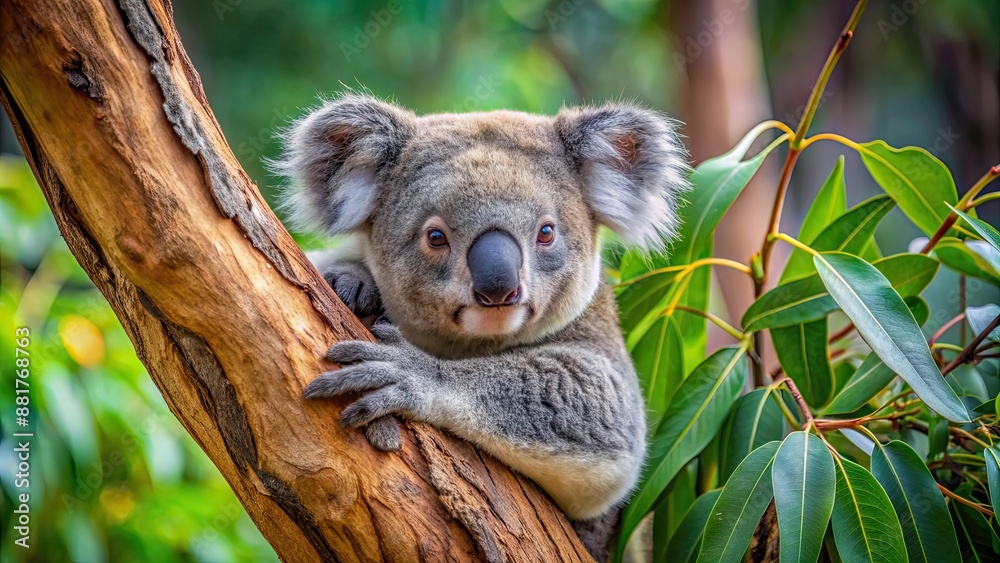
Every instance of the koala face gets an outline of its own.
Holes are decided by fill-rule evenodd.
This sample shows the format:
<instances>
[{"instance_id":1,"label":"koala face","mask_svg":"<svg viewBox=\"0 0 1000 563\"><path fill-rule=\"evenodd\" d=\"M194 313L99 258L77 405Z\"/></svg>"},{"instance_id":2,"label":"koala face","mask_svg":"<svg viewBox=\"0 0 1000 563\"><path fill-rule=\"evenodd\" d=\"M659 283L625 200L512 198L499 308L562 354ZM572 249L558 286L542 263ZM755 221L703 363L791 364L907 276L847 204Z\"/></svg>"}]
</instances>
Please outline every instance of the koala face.
<instances>
[{"instance_id":1,"label":"koala face","mask_svg":"<svg viewBox=\"0 0 1000 563\"><path fill-rule=\"evenodd\" d=\"M539 339L564 327L587 307L600 283L598 226L605 223L628 241L647 248L661 247L676 229L676 196L687 187L685 155L669 121L656 113L626 105L564 110L555 118L503 111L473 114L416 116L392 105L364 96L348 95L321 107L293 126L286 140L286 155L277 168L292 179L289 203L297 222L336 234L351 233L363 240L367 260L389 316L411 342L437 355L452 357L493 351Z\"/></svg>"}]
</instances>

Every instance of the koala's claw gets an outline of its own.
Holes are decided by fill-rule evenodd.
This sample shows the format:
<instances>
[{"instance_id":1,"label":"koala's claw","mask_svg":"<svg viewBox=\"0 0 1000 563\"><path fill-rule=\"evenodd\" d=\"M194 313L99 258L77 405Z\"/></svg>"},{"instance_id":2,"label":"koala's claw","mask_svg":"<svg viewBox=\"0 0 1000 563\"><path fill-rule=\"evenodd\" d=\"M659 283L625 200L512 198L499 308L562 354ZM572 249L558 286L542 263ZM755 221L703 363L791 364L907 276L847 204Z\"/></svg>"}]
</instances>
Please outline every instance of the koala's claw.
<instances>
[{"instance_id":1,"label":"koala's claw","mask_svg":"<svg viewBox=\"0 0 1000 563\"><path fill-rule=\"evenodd\" d=\"M378 289L368 270L361 263L347 262L340 262L332 265L322 273L324 278L338 296L356 316L361 317L376 316L381 313L382 304Z\"/></svg>"},{"instance_id":2,"label":"koala's claw","mask_svg":"<svg viewBox=\"0 0 1000 563\"><path fill-rule=\"evenodd\" d=\"M341 419L342 425L349 428L365 425L377 419L406 409L410 403L406 396L407 395L398 385L391 385L366 394L350 405L342 412Z\"/></svg>"},{"instance_id":3,"label":"koala's claw","mask_svg":"<svg viewBox=\"0 0 1000 563\"><path fill-rule=\"evenodd\" d=\"M391 351L381 344L362 341L343 341L335 344L327 351L326 358L343 366L366 361L385 361L391 359Z\"/></svg>"},{"instance_id":4,"label":"koala's claw","mask_svg":"<svg viewBox=\"0 0 1000 563\"><path fill-rule=\"evenodd\" d=\"M303 395L307 398L315 398L332 397L348 393L368 391L380 388L395 382L396 378L392 377L392 368L382 362L370 362L362 364L349 365L335 371L325 373L316 378L306 387Z\"/></svg>"}]
</instances>

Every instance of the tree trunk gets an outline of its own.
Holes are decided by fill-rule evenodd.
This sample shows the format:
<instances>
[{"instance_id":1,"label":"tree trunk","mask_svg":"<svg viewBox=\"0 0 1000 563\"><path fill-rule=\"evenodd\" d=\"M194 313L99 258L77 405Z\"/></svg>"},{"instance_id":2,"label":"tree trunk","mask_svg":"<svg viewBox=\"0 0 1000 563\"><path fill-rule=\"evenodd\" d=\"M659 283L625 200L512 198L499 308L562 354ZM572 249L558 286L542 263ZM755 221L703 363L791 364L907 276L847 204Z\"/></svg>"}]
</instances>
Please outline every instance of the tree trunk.
<instances>
[{"instance_id":1,"label":"tree trunk","mask_svg":"<svg viewBox=\"0 0 1000 563\"><path fill-rule=\"evenodd\" d=\"M532 483L469 446L422 424L405 424L401 453L387 455L371 448L360 431L342 429L337 421L344 403L302 401L301 390L316 375L331 368L321 355L335 340L371 338L309 264L235 160L209 108L198 77L181 46L167 0L0 0L2 101L69 247L110 303L172 411L218 467L280 558L286 561L469 560L590 560L566 519Z\"/></svg>"}]
</instances>

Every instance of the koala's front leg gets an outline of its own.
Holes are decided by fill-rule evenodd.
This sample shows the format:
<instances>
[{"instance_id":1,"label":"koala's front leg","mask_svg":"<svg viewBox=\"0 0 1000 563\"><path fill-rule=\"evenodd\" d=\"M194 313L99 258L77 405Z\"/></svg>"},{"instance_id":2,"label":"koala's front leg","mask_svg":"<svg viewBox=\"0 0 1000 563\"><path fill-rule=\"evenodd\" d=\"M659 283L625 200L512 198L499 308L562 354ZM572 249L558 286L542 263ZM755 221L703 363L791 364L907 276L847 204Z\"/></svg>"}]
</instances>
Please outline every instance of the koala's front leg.
<instances>
[{"instance_id":1,"label":"koala's front leg","mask_svg":"<svg viewBox=\"0 0 1000 563\"><path fill-rule=\"evenodd\" d=\"M342 412L342 423L355 427L392 413L427 422L471 441L537 482L572 519L587 519L601 514L625 497L637 479L645 453L645 426L643 405L630 364L577 343L555 344L506 351L495 355L457 360L442 360L429 355L405 341L394 326L376 325L373 330L381 343L341 342L331 347L328 357L345 367L322 375L306 387L306 397L329 397L357 391L365 394Z\"/></svg>"}]
</instances>

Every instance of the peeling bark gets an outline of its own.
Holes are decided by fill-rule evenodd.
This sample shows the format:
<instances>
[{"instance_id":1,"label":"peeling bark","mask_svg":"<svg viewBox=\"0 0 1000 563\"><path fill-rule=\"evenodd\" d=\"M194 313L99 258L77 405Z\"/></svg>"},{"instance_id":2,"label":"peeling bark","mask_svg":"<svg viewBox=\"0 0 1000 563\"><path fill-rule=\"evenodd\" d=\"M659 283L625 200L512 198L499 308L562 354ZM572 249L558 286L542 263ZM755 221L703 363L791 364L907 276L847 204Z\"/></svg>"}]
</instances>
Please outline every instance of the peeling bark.
<instances>
[{"instance_id":1,"label":"peeling bark","mask_svg":"<svg viewBox=\"0 0 1000 563\"><path fill-rule=\"evenodd\" d=\"M403 424L403 450L393 455L371 449L360 430L343 430L336 421L344 402L302 402L301 390L315 375L332 367L321 356L333 341L372 338L362 325L343 307L281 226L231 152L209 108L198 77L180 43L166 0L0 0L0 97L67 244L113 308L170 409L211 458L283 561L422 561L486 559L492 561L586 561L591 559L564 517L532 483L470 446L422 424Z\"/></svg>"}]
</instances>

